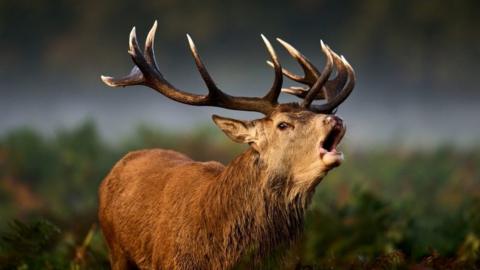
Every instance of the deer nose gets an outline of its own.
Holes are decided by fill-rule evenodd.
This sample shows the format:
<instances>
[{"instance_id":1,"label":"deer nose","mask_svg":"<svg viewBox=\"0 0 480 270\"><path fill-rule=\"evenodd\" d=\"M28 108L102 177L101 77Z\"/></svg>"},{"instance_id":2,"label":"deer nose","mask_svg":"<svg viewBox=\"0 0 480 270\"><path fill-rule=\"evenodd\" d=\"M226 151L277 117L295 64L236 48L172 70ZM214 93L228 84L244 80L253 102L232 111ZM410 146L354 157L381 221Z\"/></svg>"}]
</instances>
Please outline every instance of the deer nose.
<instances>
[{"instance_id":1,"label":"deer nose","mask_svg":"<svg viewBox=\"0 0 480 270\"><path fill-rule=\"evenodd\" d=\"M343 121L342 118L339 117L335 115L330 115L325 118L325 122L328 124L339 125L343 125Z\"/></svg>"}]
</instances>

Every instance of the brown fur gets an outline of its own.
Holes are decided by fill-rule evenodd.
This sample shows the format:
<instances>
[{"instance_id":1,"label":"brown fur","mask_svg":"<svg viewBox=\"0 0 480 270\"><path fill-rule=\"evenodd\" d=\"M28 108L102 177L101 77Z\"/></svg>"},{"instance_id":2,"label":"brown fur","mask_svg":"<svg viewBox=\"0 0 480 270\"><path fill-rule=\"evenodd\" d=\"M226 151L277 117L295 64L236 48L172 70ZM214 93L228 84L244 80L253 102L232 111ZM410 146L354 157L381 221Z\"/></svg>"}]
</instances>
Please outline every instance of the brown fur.
<instances>
[{"instance_id":1,"label":"brown fur","mask_svg":"<svg viewBox=\"0 0 480 270\"><path fill-rule=\"evenodd\" d=\"M101 226L109 247L112 269L228 269L234 266L245 253L250 252L259 259L280 244L294 240L303 227L303 215L314 189L329 169L337 165L323 164L315 151L309 149L316 149L329 126L325 123L325 116L306 112L288 112L280 111L266 118L249 122L220 118L213 119L233 140L251 143L252 147L236 158L227 166L214 162L196 162L184 155L173 151L157 149L132 152L117 163L101 185L99 193L99 215ZM289 131L278 131L275 126L286 119L296 126Z\"/></svg>"}]
</instances>

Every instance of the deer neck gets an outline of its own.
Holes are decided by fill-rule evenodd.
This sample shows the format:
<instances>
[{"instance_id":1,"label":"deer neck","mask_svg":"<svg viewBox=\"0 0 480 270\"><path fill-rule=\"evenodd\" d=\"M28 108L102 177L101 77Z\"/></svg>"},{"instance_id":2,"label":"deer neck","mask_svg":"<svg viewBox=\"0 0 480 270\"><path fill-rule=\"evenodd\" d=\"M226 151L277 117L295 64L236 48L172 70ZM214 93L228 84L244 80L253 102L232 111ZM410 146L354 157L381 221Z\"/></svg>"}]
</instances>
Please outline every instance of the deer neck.
<instances>
[{"instance_id":1,"label":"deer neck","mask_svg":"<svg viewBox=\"0 0 480 270\"><path fill-rule=\"evenodd\" d=\"M247 249L260 256L270 251L279 244L285 242L291 242L299 233L303 225L304 210L308 202L301 193L294 197L288 196L287 178L273 175L266 170L266 165L262 163L258 153L250 148L231 162L219 176L210 193L210 202L214 208L219 210L216 224L222 233L221 237L223 241L225 251L233 256L241 256Z\"/></svg>"}]
</instances>

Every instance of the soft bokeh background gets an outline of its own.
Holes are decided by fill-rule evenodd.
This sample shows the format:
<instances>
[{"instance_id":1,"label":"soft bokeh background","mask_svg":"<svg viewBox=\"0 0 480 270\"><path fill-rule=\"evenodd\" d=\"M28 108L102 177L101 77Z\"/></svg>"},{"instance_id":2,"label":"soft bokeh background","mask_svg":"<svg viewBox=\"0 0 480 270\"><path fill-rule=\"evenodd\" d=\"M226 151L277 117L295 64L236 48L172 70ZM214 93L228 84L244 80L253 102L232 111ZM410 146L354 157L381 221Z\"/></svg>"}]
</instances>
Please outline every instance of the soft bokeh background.
<instances>
[{"instance_id":1,"label":"soft bokeh background","mask_svg":"<svg viewBox=\"0 0 480 270\"><path fill-rule=\"evenodd\" d=\"M334 266L380 264L464 264L478 265L480 245L480 124L480 92L477 86L480 54L480 2L472 0L454 1L373 0L361 1L219 1L144 1L0 0L0 229L5 237L0 244L0 265L9 261L11 267L45 268L46 264L58 267L79 267L96 269L105 266L106 251L95 225L96 191L98 184L115 162L128 151L148 147L160 147L181 150L200 160L217 159L226 163L244 148L227 141L209 120L212 113L246 119L261 116L257 114L181 105L143 87L109 89L100 82L99 75L123 75L131 69L131 61L126 52L129 31L134 24L142 41L155 19L159 24L156 41L157 60L164 75L176 86L199 94L206 91L187 48L185 33L191 34L211 74L223 90L236 95L263 95L273 80L272 72L265 63L268 56L259 36L262 32L273 41L278 36L290 42L321 67L324 61L319 48L319 38L347 58L357 72L358 82L353 94L338 110L347 123L349 130L342 146L348 160L320 185L308 218L306 234L283 261L286 269L295 265ZM282 64L298 72L298 67L278 44L274 43ZM16 217L23 223L11 223ZM285 102L295 98L282 97Z\"/></svg>"}]
</instances>

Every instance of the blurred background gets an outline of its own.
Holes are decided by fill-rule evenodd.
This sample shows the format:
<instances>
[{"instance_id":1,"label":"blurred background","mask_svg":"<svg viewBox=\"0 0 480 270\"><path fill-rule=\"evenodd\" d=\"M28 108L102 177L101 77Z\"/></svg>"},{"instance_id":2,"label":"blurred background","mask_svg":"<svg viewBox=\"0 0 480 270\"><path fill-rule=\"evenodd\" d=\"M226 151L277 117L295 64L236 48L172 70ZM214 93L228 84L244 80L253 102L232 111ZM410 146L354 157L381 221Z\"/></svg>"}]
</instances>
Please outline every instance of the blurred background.
<instances>
[{"instance_id":1,"label":"blurred background","mask_svg":"<svg viewBox=\"0 0 480 270\"><path fill-rule=\"evenodd\" d=\"M284 269L306 266L346 268L355 267L422 265L435 268L435 264L454 267L480 267L480 124L480 92L477 86L480 54L480 2L472 0L422 1L404 0L328 1L324 0L270 1L179 1L167 0L133 1L126 0L86 1L61 0L19 1L0 0L0 232L0 269L23 269L106 268L106 250L96 224L96 191L100 181L119 158L130 150L158 147L180 150L200 160L216 159L226 163L245 148L229 141L211 124L210 115L214 113L244 119L257 118L258 114L178 104L145 87L111 89L102 84L99 75L121 76L133 66L127 52L129 32L134 25L141 43L154 21L158 20L156 52L160 68L167 79L178 87L196 93L207 92L188 50L185 33L192 36L211 74L223 90L234 95L261 96L273 82L273 71L264 63L268 56L260 37L261 32L270 38L284 66L300 73L299 67L273 38L279 37L291 43L321 68L325 62L319 47L320 38L348 60L357 72L357 86L349 98L338 110L347 123L348 131L342 147L348 160L319 186L308 218L305 237L281 259L272 259L271 266L280 263ZM295 101L293 97L282 96L282 101ZM296 85L286 79L285 85Z\"/></svg>"}]
</instances>

